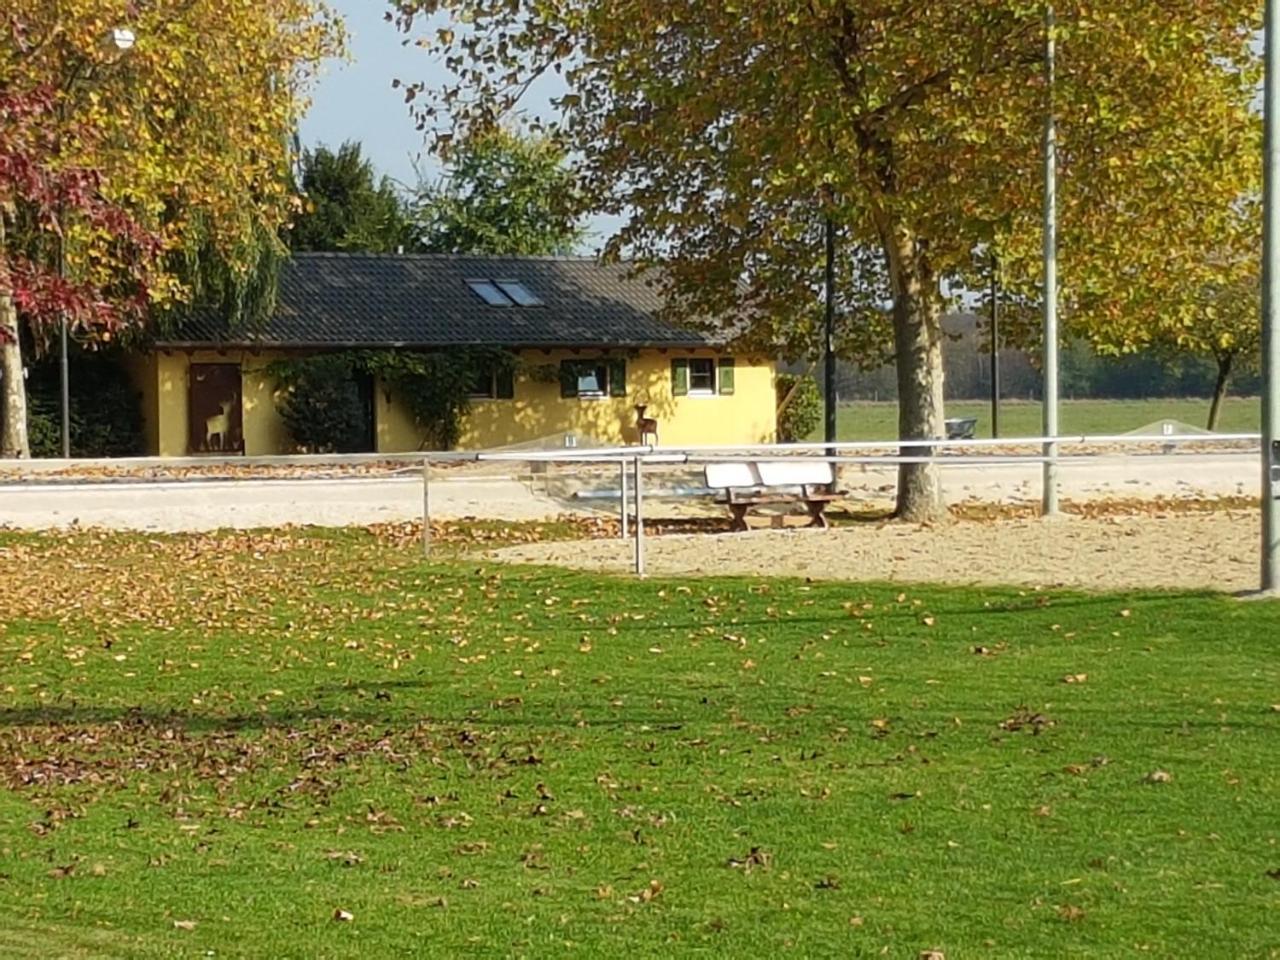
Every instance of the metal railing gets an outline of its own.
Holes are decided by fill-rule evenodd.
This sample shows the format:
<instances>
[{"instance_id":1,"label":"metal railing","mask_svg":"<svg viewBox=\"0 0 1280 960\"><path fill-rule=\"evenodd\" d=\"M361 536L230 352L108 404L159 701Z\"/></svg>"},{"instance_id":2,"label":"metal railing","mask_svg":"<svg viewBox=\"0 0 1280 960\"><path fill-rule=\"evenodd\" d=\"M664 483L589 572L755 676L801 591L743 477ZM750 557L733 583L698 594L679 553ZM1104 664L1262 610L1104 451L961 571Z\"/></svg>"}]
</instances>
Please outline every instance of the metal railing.
<instances>
[{"instance_id":1,"label":"metal railing","mask_svg":"<svg viewBox=\"0 0 1280 960\"><path fill-rule=\"evenodd\" d=\"M462 463L502 463L612 465L617 469L620 537L634 541L634 571L645 575L645 526L643 514L646 466L691 466L790 457L820 460L836 465L883 466L929 463L944 467L1005 467L1052 462L1065 465L1099 462L1098 448L1109 448L1108 458L1150 456L1150 448L1167 455L1192 446L1209 449L1176 453L1178 460L1228 456L1252 457L1260 453L1260 434L1238 434L1057 436L1051 439L1058 449L1080 449L1080 453L1042 453L1047 437L822 442L777 444L731 444L667 447L649 445L545 450L499 450L313 455L158 457L86 460L0 461L0 478L6 471L27 476L81 470L129 470L234 467L353 467L386 463L396 476L420 473L422 486L422 548L425 556L431 554L432 469ZM354 474L344 479L373 479L372 475ZM164 478L186 482L192 477Z\"/></svg>"}]
</instances>

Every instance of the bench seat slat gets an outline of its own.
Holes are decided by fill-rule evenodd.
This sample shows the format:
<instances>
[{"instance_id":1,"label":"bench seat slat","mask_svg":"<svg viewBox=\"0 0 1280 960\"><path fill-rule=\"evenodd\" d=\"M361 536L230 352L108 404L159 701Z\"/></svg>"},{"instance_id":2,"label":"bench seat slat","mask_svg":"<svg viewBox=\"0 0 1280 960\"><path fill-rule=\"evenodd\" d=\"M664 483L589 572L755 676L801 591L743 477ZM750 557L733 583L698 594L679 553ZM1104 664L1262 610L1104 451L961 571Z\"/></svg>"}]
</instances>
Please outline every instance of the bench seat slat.
<instances>
[{"instance_id":1,"label":"bench seat slat","mask_svg":"<svg viewBox=\"0 0 1280 960\"><path fill-rule=\"evenodd\" d=\"M792 486L830 484L834 481L832 464L826 460L798 459L763 462L755 464L763 486Z\"/></svg>"},{"instance_id":2,"label":"bench seat slat","mask_svg":"<svg viewBox=\"0 0 1280 960\"><path fill-rule=\"evenodd\" d=\"M707 464L704 471L706 485L713 489L756 487L762 485L754 464L742 462L726 462Z\"/></svg>"}]
</instances>

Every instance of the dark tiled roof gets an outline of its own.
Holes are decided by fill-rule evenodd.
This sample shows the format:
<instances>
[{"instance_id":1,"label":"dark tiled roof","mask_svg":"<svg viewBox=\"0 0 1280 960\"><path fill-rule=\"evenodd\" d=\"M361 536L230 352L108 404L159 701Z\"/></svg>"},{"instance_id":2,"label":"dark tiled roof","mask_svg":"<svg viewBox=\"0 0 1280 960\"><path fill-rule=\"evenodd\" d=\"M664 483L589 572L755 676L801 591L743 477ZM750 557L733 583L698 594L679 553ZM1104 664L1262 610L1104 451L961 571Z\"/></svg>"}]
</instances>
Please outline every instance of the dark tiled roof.
<instances>
[{"instance_id":1,"label":"dark tiled roof","mask_svg":"<svg viewBox=\"0 0 1280 960\"><path fill-rule=\"evenodd\" d=\"M167 344L244 344L285 346L394 345L445 347L463 345L535 346L691 346L713 342L706 334L657 319L663 303L659 291L625 264L605 264L586 258L299 253L282 267L276 313L259 328L229 333L225 319L211 316L191 318L175 335L164 339ZM541 299L545 307L488 306L465 284L468 279L517 280Z\"/></svg>"}]
</instances>

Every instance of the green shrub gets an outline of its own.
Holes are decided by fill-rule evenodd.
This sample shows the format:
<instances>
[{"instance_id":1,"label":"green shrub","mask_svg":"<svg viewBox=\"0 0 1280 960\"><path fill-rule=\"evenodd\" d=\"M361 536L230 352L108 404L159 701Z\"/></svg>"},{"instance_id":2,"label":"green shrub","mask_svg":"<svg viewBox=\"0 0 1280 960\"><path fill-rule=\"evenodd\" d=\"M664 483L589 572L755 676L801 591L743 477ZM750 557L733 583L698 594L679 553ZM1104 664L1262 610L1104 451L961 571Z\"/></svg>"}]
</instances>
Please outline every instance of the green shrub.
<instances>
[{"instance_id":1,"label":"green shrub","mask_svg":"<svg viewBox=\"0 0 1280 960\"><path fill-rule=\"evenodd\" d=\"M821 423L823 414L823 402L814 377L789 374L779 374L776 379L777 400L780 406L795 386L795 391L784 409L779 412L777 420L778 442L798 442L806 440Z\"/></svg>"},{"instance_id":2,"label":"green shrub","mask_svg":"<svg viewBox=\"0 0 1280 960\"><path fill-rule=\"evenodd\" d=\"M114 457L138 455L143 452L142 415L138 393L119 354L114 352L88 352L76 349L69 354L71 452L74 457ZM33 457L61 457L61 382L58 358L50 355L32 365L28 379L28 434Z\"/></svg>"},{"instance_id":3,"label":"green shrub","mask_svg":"<svg viewBox=\"0 0 1280 960\"><path fill-rule=\"evenodd\" d=\"M305 453L345 453L365 450L368 445L369 412L357 378L358 374L349 354L322 354L288 361L272 366L280 390L277 399L277 408L294 443Z\"/></svg>"}]
</instances>

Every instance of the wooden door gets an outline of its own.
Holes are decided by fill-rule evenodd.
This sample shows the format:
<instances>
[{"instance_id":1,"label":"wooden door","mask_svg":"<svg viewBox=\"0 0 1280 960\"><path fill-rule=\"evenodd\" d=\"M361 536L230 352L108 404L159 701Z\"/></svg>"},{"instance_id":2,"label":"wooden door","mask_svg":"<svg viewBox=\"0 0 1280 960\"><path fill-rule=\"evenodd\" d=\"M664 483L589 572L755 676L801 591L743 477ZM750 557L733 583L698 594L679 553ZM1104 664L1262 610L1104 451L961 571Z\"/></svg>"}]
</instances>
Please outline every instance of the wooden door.
<instances>
[{"instance_id":1,"label":"wooden door","mask_svg":"<svg viewBox=\"0 0 1280 960\"><path fill-rule=\"evenodd\" d=\"M212 453L229 453L244 454L242 415L241 369L239 363L192 363L189 369L189 432L188 449L191 454Z\"/></svg>"}]
</instances>

